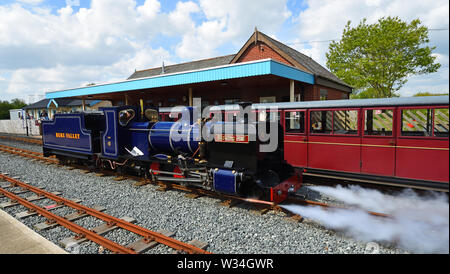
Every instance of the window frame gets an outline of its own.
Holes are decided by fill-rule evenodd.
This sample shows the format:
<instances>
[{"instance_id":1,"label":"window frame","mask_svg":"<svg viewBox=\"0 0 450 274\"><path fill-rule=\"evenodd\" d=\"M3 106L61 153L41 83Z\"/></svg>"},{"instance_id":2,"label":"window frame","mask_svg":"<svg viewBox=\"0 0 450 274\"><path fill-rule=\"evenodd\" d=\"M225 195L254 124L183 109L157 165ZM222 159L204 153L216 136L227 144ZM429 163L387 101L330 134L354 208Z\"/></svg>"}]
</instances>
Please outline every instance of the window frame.
<instances>
[{"instance_id":1,"label":"window frame","mask_svg":"<svg viewBox=\"0 0 450 274\"><path fill-rule=\"evenodd\" d=\"M429 139L440 140L448 140L449 137L436 137L434 131L434 125L435 109L449 108L448 107L448 105L434 105L432 106L426 105L422 106L408 106L398 107L398 111L397 124L396 128L398 132L397 137L401 139L426 139L431 140ZM402 135L402 111L405 110L413 110L415 109L430 109L432 110L431 121L432 119L431 126L431 136L406 136Z\"/></svg>"},{"instance_id":2,"label":"window frame","mask_svg":"<svg viewBox=\"0 0 450 274\"><path fill-rule=\"evenodd\" d=\"M284 133L287 135L299 135L303 136L307 134L309 127L308 117L308 113L307 109L288 109L283 111L283 123ZM286 128L286 114L290 112L304 112L304 119L305 117L304 126L304 131L302 132L288 132ZM280 117L280 123L281 121L281 115Z\"/></svg>"},{"instance_id":3,"label":"window frame","mask_svg":"<svg viewBox=\"0 0 450 274\"><path fill-rule=\"evenodd\" d=\"M347 108L343 109L333 109L332 120L332 131L331 135L336 136L346 136L344 137L351 136L360 136L360 117L359 108ZM343 134L338 134L334 133L334 128L335 124L334 123L335 111L356 111L357 113L357 119L356 123L357 127L356 134L347 134L341 133Z\"/></svg>"},{"instance_id":4,"label":"window frame","mask_svg":"<svg viewBox=\"0 0 450 274\"><path fill-rule=\"evenodd\" d=\"M397 134L396 131L397 127L396 124L396 116L397 116L395 107L369 107L367 108L362 108L361 124L361 130L363 138L395 138ZM392 120L392 135L387 136L385 135L370 135L366 134L364 129L365 127L365 120L366 110L392 110L393 117Z\"/></svg>"},{"instance_id":5,"label":"window frame","mask_svg":"<svg viewBox=\"0 0 450 274\"><path fill-rule=\"evenodd\" d=\"M331 108L309 109L308 112L308 134L314 136L327 136L346 137L361 137L361 124L360 120L361 116L361 108L353 107L351 108ZM355 134L338 134L334 133L334 112L337 111L353 111L351 110L357 111L357 133ZM312 132L311 127L311 119L312 117L311 112L315 112L313 111L331 111L332 113L331 118L332 116L331 125L331 131L329 134L325 133L316 133Z\"/></svg>"},{"instance_id":6,"label":"window frame","mask_svg":"<svg viewBox=\"0 0 450 274\"><path fill-rule=\"evenodd\" d=\"M435 139L449 139L450 133L448 137L445 137L435 136L435 113L436 109L449 109L449 106L438 106L433 108L432 119L432 137ZM450 116L450 111L449 114Z\"/></svg>"},{"instance_id":7,"label":"window frame","mask_svg":"<svg viewBox=\"0 0 450 274\"><path fill-rule=\"evenodd\" d=\"M282 124L283 120L282 113L282 109L264 109L256 109L251 111L256 114L256 121L259 122L263 122L259 120L259 115L261 111L265 111L266 113L277 112L278 114L278 118L277 122L279 122L283 127L284 129L284 124ZM265 122L267 122L267 118L266 120Z\"/></svg>"},{"instance_id":8,"label":"window frame","mask_svg":"<svg viewBox=\"0 0 450 274\"><path fill-rule=\"evenodd\" d=\"M333 127L334 123L333 122L334 116L332 112L331 119L331 131L329 134L325 133L316 133L312 132L311 126L312 126L311 120L312 118L311 112L313 112L320 111L318 112L325 111L333 111L333 109L325 109L319 108L321 109L309 109L308 112L308 133L309 135L318 136L333 136Z\"/></svg>"},{"instance_id":9,"label":"window frame","mask_svg":"<svg viewBox=\"0 0 450 274\"><path fill-rule=\"evenodd\" d=\"M123 127L129 126L128 125L136 116L136 110L132 108L126 108L119 110L117 113L117 120L119 125ZM123 111L131 111L132 114L128 119L125 124L120 120L120 116Z\"/></svg>"}]
</instances>

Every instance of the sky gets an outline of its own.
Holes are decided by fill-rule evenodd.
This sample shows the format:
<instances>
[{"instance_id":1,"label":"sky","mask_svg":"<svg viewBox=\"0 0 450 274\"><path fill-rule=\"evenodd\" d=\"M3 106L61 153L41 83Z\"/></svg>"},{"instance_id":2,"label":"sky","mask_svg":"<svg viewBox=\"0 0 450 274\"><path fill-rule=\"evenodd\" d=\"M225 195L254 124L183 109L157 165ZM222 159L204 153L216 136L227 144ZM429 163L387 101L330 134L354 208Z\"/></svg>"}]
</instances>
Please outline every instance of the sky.
<instances>
[{"instance_id":1,"label":"sky","mask_svg":"<svg viewBox=\"0 0 450 274\"><path fill-rule=\"evenodd\" d=\"M0 0L0 100L22 99L29 103L44 98L45 92L84 86L89 83L98 83L126 80L134 71L161 66L162 62L166 65L237 53L251 35L255 28L309 56L325 67L329 40L339 40L348 20L355 27L364 17L369 23L374 23L383 16L396 16L408 22L417 18L430 29L429 46L436 46L433 54L441 65L439 71L428 75L411 76L399 92L401 96L410 96L418 92L449 93L449 4L447 0L422 1L416 0L195 0L188 1L162 0Z\"/></svg>"}]
</instances>

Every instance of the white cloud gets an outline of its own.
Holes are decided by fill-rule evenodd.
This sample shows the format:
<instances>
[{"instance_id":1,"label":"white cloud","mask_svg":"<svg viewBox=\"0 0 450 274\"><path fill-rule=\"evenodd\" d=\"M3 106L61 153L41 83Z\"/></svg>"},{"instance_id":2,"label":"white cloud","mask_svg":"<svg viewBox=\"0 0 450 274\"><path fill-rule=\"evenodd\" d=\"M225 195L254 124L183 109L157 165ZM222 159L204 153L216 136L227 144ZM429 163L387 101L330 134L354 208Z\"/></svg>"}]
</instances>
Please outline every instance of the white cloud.
<instances>
[{"instance_id":1,"label":"white cloud","mask_svg":"<svg viewBox=\"0 0 450 274\"><path fill-rule=\"evenodd\" d=\"M16 96L25 95L22 93L35 93L36 91L45 92L77 87L83 86L89 83L99 83L124 80L127 77L136 69L140 69L157 66L161 65L162 60L170 58L170 54L162 48L155 49L145 48L136 48L133 55L128 55L113 64L106 66L99 65L93 66L78 65L74 66L59 65L49 68L28 68L15 70L10 78L10 82L5 93Z\"/></svg>"},{"instance_id":2,"label":"white cloud","mask_svg":"<svg viewBox=\"0 0 450 274\"><path fill-rule=\"evenodd\" d=\"M206 18L200 25L184 34L181 43L177 45L176 52L178 56L187 59L196 59L200 58L213 57L218 55L217 48L226 43L233 41L235 45L241 46L252 33L255 27L267 34L272 34L279 30L284 21L290 17L291 13L287 8L286 1L265 0L261 0L257 2L251 1L227 0L199 0L200 7Z\"/></svg>"},{"instance_id":3,"label":"white cloud","mask_svg":"<svg viewBox=\"0 0 450 274\"><path fill-rule=\"evenodd\" d=\"M188 14L199 11L198 5L191 2L179 3L175 11L169 14L161 13L161 4L156 0L146 0L143 5L137 6L135 0L92 0L90 8L80 8L77 12L69 5L58 10L53 14L49 8L39 7L30 10L17 3L9 5L0 5L0 70L8 71L10 77L1 83L0 87L11 98L23 96L27 94L52 90L77 87L86 82L100 82L125 79L136 69L143 69L160 65L164 59L169 64L173 57L168 50L158 46L152 46L154 38L161 33L177 36L189 26L195 25Z\"/></svg>"},{"instance_id":4,"label":"white cloud","mask_svg":"<svg viewBox=\"0 0 450 274\"><path fill-rule=\"evenodd\" d=\"M15 1L20 2L22 3L36 5L41 3L45 0L17 0Z\"/></svg>"}]
</instances>

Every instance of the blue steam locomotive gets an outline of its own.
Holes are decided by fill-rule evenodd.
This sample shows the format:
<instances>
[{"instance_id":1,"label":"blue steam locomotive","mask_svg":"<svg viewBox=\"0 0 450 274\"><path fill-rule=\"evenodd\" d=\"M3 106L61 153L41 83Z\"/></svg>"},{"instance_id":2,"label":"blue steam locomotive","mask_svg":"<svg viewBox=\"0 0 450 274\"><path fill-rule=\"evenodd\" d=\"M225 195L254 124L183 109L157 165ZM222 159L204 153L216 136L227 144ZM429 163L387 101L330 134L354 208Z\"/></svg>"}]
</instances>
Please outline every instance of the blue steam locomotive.
<instances>
[{"instance_id":1,"label":"blue steam locomotive","mask_svg":"<svg viewBox=\"0 0 450 274\"><path fill-rule=\"evenodd\" d=\"M212 118L194 119L194 109L190 107L183 107L181 119L175 122L158 121L159 115L157 109L142 107L128 106L105 107L96 112L85 112L66 114L55 114L53 120L42 122L44 156L54 155L64 164L80 164L99 169L115 170L119 173L130 173L147 178L153 181L173 182L228 194L268 200L279 203L300 187L301 177L283 158L283 131L277 132L277 149L270 152L263 152L258 148L261 143L256 135L263 122L246 119L233 122L223 122ZM267 124L263 128L270 128Z\"/></svg>"}]
</instances>

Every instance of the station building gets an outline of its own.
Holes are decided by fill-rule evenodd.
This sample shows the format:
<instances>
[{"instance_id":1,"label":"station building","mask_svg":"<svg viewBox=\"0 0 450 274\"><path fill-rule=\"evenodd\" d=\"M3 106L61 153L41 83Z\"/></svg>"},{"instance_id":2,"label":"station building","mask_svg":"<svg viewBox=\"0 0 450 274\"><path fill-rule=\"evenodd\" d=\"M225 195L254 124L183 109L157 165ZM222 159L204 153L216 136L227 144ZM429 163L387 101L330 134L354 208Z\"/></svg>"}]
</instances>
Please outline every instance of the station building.
<instances>
[{"instance_id":1,"label":"station building","mask_svg":"<svg viewBox=\"0 0 450 274\"><path fill-rule=\"evenodd\" d=\"M56 99L43 99L41 100L23 107L23 110L29 115L31 119L40 119L45 117L52 118L55 113L68 113L72 112L81 111L83 107L83 101L79 99L63 98ZM97 110L101 107L106 107L111 106L111 102L106 100L84 100L84 110Z\"/></svg>"},{"instance_id":2,"label":"station building","mask_svg":"<svg viewBox=\"0 0 450 274\"><path fill-rule=\"evenodd\" d=\"M166 107L180 105L192 105L194 97L202 99L202 106L232 104L241 101L257 103L322 100L348 99L353 88L311 58L255 29L253 34L236 54L229 55L165 66L136 71L125 80L120 82L102 84L79 88L50 92L46 94L46 99L67 98L74 98L84 100L109 100L114 105L138 105L141 98L147 106Z\"/></svg>"}]
</instances>

